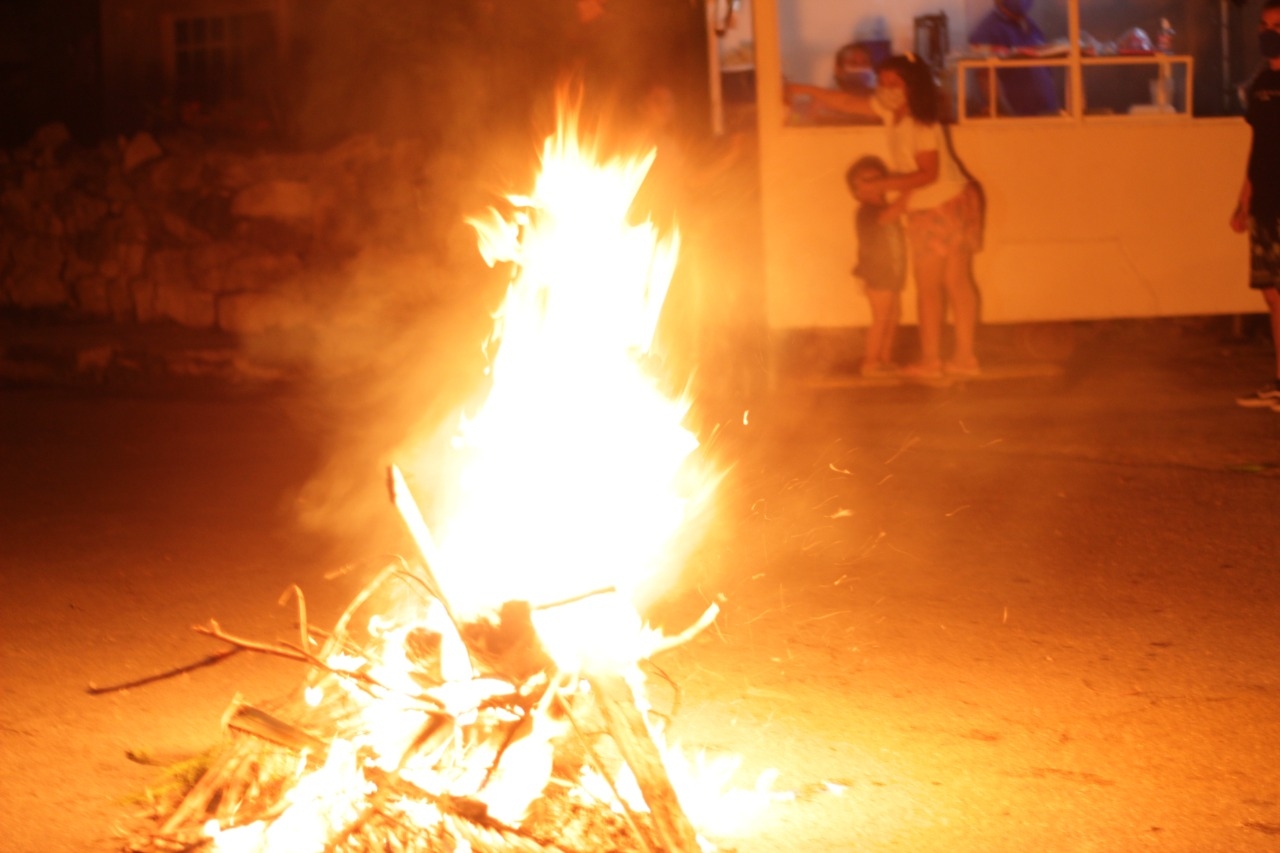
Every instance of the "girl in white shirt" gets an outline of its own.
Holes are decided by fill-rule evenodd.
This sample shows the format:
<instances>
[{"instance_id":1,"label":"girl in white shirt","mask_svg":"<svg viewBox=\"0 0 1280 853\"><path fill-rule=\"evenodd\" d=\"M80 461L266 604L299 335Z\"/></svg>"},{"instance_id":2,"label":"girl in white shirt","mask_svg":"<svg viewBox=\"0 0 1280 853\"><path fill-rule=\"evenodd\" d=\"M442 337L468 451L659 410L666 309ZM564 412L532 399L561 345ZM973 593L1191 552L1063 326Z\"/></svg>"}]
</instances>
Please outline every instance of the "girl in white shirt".
<instances>
[{"instance_id":1,"label":"girl in white shirt","mask_svg":"<svg viewBox=\"0 0 1280 853\"><path fill-rule=\"evenodd\" d=\"M940 121L941 99L929 66L912 55L889 57L877 70L878 85L874 96L788 84L787 96L803 92L825 107L879 118L887 128L891 173L881 178L869 178L868 192L910 193L907 208L907 231L918 294L918 314L921 354L918 362L903 369L905 375L923 378L976 375L981 371L974 349L978 299L972 276L972 257L981 247L982 212L980 190L966 175L951 152ZM941 331L947 305L951 308L956 342L951 358L944 362L941 355Z\"/></svg>"}]
</instances>

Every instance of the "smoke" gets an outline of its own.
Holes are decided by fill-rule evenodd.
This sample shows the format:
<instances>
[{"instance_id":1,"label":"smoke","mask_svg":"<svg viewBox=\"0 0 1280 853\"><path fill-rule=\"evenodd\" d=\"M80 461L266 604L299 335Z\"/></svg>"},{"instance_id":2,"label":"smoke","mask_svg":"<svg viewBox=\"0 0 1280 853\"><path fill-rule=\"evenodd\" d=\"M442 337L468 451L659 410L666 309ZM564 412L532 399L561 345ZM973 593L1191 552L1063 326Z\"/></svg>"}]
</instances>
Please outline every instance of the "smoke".
<instances>
[{"instance_id":1,"label":"smoke","mask_svg":"<svg viewBox=\"0 0 1280 853\"><path fill-rule=\"evenodd\" d=\"M309 366L313 381L297 414L308 430L320 432L322 464L298 494L297 517L305 529L330 537L344 550L382 547L401 531L385 491L386 466L443 431L483 380L483 346L505 286L504 274L484 267L466 219L520 185L534 167L535 140L530 131L531 97L552 61L551 19L539 22L525 4L460 2L371 3L366 0L326 0L296 17L302 47L292 88L292 136L305 148L329 149L365 138L397 155L354 161L378 167L349 177L359 193L340 217L345 226L334 250L344 258L332 279L317 284L327 304L315 326Z\"/></svg>"},{"instance_id":2,"label":"smoke","mask_svg":"<svg viewBox=\"0 0 1280 853\"><path fill-rule=\"evenodd\" d=\"M416 138L437 146L466 152L488 147L495 137L505 137L527 120L531 93L546 88L558 64L565 27L563 17L546 13L545 4L498 3L481 0L431 0L409 3L328 0L299 21L304 47L298 91L297 130L302 141L323 146L353 133L373 132L385 138Z\"/></svg>"},{"instance_id":3,"label":"smoke","mask_svg":"<svg viewBox=\"0 0 1280 853\"><path fill-rule=\"evenodd\" d=\"M703 73L699 7L680 0L610 6L609 27L583 30L571 4L521 3L463 0L371 4L366 0L327 0L299 23L305 47L294 89L294 136L307 147L329 147L362 134L407 151L389 172L362 184L360 233L343 235L354 251L337 278L333 296L316 331L311 363L315 383L298 415L322 435L322 464L298 496L298 516L307 528L336 538L344 548L369 549L402 535L384 488L387 464L434 455L427 451L450 436L459 412L483 393L485 357L482 351L510 271L485 268L465 218L532 186L542 138L552 127L555 86L568 70L583 74L589 91L600 91L612 105L633 96L656 74L664 83L673 80L688 106ZM418 208L406 218L403 195L416 192ZM739 243L732 227L716 230L725 240Z\"/></svg>"}]
</instances>

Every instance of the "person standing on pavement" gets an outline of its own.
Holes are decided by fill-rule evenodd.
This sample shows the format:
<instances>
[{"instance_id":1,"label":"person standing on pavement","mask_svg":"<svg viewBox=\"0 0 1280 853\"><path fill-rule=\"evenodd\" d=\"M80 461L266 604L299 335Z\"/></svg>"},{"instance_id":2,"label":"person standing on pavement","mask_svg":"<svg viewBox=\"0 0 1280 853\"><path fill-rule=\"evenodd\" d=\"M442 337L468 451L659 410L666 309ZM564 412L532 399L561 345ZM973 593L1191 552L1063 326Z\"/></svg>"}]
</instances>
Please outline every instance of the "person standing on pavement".
<instances>
[{"instance_id":1,"label":"person standing on pavement","mask_svg":"<svg viewBox=\"0 0 1280 853\"><path fill-rule=\"evenodd\" d=\"M1250 287L1260 291L1268 308L1275 356L1275 378L1263 388L1237 399L1238 404L1245 407L1268 408L1280 412L1280 0L1266 0L1262 8L1258 39L1264 64L1246 87L1246 119L1251 129L1251 144L1246 173L1229 225L1239 233L1249 232L1250 240Z\"/></svg>"}]
</instances>

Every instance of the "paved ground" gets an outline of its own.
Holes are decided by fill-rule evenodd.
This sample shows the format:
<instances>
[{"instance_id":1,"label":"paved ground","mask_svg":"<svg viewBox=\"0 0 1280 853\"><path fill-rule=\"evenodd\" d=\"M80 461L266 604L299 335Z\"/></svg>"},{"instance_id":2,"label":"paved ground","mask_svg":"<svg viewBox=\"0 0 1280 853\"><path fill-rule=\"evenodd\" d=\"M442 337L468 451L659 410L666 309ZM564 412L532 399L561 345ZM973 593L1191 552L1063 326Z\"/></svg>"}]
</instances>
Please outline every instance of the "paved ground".
<instances>
[{"instance_id":1,"label":"paved ground","mask_svg":"<svg viewBox=\"0 0 1280 853\"><path fill-rule=\"evenodd\" d=\"M772 766L796 799L778 802L722 842L740 850L1243 851L1280 849L1280 659L1280 530L1280 413L1239 410L1230 398L1266 376L1267 350L1261 338L1231 339L1225 323L1092 326L1058 369L1019 365L1017 351L988 353L1001 378L947 387L869 386L835 377L784 382L776 395L752 401L747 419L731 405L709 450L734 466L722 492L719 525L662 612L673 621L717 593L727 597L718 630L660 661L683 690L675 734L689 743L743 755L745 777ZM288 662L245 657L145 688L93 698L84 686L134 677L204 655L213 645L188 630L211 617L255 637L288 633L292 610L275 605L281 589L296 582L307 592L314 622L330 621L365 578L359 562L387 546L395 528L380 511L379 443L393 434L377 394L343 409L340 395L215 389L206 384L48 387L0 389L0 848L17 853L114 850L113 828L156 772L124 758L127 750L170 759L216 742L219 716L237 690L252 699L282 694L296 675ZM298 526L299 508L328 523L320 530Z\"/></svg>"}]
</instances>

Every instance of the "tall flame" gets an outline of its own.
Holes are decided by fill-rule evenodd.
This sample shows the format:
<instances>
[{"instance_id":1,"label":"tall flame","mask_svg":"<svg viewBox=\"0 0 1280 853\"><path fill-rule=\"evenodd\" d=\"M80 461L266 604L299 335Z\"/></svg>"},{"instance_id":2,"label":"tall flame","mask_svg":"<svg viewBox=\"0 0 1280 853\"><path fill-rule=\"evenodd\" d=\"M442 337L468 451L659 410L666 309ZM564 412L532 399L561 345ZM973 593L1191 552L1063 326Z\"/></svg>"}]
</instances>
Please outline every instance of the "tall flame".
<instances>
[{"instance_id":1,"label":"tall flame","mask_svg":"<svg viewBox=\"0 0 1280 853\"><path fill-rule=\"evenodd\" d=\"M640 623L627 606L629 592L669 564L673 537L689 519L705 489L682 495L678 481L697 440L682 424L688 404L665 396L646 367L678 250L678 235L661 235L650 222L629 222L632 204L656 153L598 161L598 151L581 137L573 109L562 109L557 132L546 140L537 184L530 196L509 196L516 214L505 218L495 210L473 221L487 262L513 261L516 272L495 322L492 386L481 411L461 425L455 438L456 486L436 524L438 570L446 596L460 612L474 614L516 598L539 606L611 587L621 593L585 607L557 608L554 616L534 620L544 643L561 668L574 669L585 653L635 660L640 655L627 647ZM566 624L584 617L596 624Z\"/></svg>"}]
</instances>

